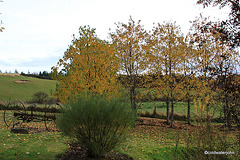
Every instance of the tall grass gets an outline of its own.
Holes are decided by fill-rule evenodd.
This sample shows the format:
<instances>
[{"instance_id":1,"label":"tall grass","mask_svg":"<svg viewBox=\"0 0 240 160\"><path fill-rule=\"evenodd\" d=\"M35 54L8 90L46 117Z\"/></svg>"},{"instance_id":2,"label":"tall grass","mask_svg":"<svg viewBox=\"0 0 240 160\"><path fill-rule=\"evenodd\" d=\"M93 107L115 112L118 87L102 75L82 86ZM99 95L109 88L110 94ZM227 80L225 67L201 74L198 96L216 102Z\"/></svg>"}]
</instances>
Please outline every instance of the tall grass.
<instances>
[{"instance_id":1,"label":"tall grass","mask_svg":"<svg viewBox=\"0 0 240 160\"><path fill-rule=\"evenodd\" d=\"M238 151L239 153L239 148L236 144L236 135L229 137L227 132L223 130L221 130L217 127L213 125L210 118L208 118L212 116L204 116L204 115L206 111L202 111L200 115L195 117L195 121L196 121L198 127L194 130L187 130L184 138L185 146L183 147L178 148L178 142L176 142L176 149L174 153L174 159L184 159L183 157L190 160L192 159L203 160L201 159L218 160L222 160L235 159L235 156L239 158ZM224 152L231 152L236 154L221 154ZM211 154L214 152L216 154Z\"/></svg>"}]
</instances>

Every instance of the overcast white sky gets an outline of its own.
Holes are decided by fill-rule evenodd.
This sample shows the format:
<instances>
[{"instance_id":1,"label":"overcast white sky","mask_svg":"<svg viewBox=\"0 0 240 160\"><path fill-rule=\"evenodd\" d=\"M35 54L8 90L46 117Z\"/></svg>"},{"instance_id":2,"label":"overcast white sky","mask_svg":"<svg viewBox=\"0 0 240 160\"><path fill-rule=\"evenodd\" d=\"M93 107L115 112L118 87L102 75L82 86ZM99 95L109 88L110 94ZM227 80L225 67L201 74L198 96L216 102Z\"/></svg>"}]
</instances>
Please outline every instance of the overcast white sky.
<instances>
[{"instance_id":1,"label":"overcast white sky","mask_svg":"<svg viewBox=\"0 0 240 160\"><path fill-rule=\"evenodd\" d=\"M73 34L78 35L79 26L88 25L96 30L97 34L103 39L107 39L110 27L113 31L115 28L114 22L123 22L127 24L130 14L135 21L140 20L147 30L151 30L153 26L153 22L157 23L161 23L166 20L170 20L175 21L182 28L182 32L186 34L190 26L189 20L194 20L202 11L203 15L222 19L228 18L228 10L218 10L218 8L210 8L204 9L200 6L195 4L197 0L111 0L3 0L4 2L0 3L0 19L3 23L2 26L6 28L0 35L0 70L3 72L12 72L16 69L20 72L28 72L51 71L51 67L57 64L59 58L61 58L71 42Z\"/></svg>"}]
</instances>

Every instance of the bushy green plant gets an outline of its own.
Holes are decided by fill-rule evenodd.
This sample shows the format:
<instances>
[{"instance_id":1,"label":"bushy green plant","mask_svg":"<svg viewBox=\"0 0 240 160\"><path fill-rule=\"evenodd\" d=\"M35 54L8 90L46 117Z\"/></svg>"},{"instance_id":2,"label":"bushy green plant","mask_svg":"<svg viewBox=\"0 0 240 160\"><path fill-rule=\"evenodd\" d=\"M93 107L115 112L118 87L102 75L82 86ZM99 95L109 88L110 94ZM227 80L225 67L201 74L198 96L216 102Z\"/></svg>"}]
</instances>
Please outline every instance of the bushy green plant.
<instances>
[{"instance_id":1,"label":"bushy green plant","mask_svg":"<svg viewBox=\"0 0 240 160\"><path fill-rule=\"evenodd\" d=\"M32 102L35 103L39 103L40 104L47 103L45 102L49 99L49 95L47 93L40 91L41 92L36 92L33 96Z\"/></svg>"},{"instance_id":2,"label":"bushy green plant","mask_svg":"<svg viewBox=\"0 0 240 160\"><path fill-rule=\"evenodd\" d=\"M136 117L133 112L129 103L123 102L117 99L113 99L109 100L99 95L94 96L96 97L91 96L87 98L79 98L77 101L65 106L66 108L63 113L58 119L57 124L63 133L78 140L81 145L87 148L89 157L101 157L111 150L123 140L126 134L133 126L135 121Z\"/></svg>"}]
</instances>

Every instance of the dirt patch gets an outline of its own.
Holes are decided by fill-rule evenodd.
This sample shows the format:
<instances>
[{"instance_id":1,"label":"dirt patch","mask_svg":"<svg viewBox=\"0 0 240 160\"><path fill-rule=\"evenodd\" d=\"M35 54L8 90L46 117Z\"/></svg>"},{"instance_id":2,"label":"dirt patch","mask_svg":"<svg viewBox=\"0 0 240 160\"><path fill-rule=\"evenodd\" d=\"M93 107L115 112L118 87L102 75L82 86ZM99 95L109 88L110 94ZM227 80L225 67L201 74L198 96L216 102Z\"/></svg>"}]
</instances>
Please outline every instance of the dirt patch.
<instances>
[{"instance_id":1,"label":"dirt patch","mask_svg":"<svg viewBox=\"0 0 240 160\"><path fill-rule=\"evenodd\" d=\"M171 126L167 124L166 120L162 119L155 118L139 117L137 121L136 125L142 125L151 126L155 126L168 127L168 128ZM187 130L185 129L196 128L200 126L192 125L188 125L187 123L176 121L174 121L174 127L172 128L177 129L182 129Z\"/></svg>"},{"instance_id":2,"label":"dirt patch","mask_svg":"<svg viewBox=\"0 0 240 160\"><path fill-rule=\"evenodd\" d=\"M15 83L29 83L29 80L16 80Z\"/></svg>"},{"instance_id":3,"label":"dirt patch","mask_svg":"<svg viewBox=\"0 0 240 160\"><path fill-rule=\"evenodd\" d=\"M0 100L0 105L6 105L6 103L4 101Z\"/></svg>"},{"instance_id":4,"label":"dirt patch","mask_svg":"<svg viewBox=\"0 0 240 160\"><path fill-rule=\"evenodd\" d=\"M0 76L12 76L10 77L20 76L20 74L18 73L0 73Z\"/></svg>"},{"instance_id":5,"label":"dirt patch","mask_svg":"<svg viewBox=\"0 0 240 160\"><path fill-rule=\"evenodd\" d=\"M78 143L74 142L72 143L67 143L69 147L69 150L65 152L65 154L58 158L61 160L81 160L79 159L84 160L133 160L133 158L128 156L127 155L118 153L114 151L109 152L105 157L101 158L94 158L88 157L87 153L87 149L80 146L79 145Z\"/></svg>"}]
</instances>

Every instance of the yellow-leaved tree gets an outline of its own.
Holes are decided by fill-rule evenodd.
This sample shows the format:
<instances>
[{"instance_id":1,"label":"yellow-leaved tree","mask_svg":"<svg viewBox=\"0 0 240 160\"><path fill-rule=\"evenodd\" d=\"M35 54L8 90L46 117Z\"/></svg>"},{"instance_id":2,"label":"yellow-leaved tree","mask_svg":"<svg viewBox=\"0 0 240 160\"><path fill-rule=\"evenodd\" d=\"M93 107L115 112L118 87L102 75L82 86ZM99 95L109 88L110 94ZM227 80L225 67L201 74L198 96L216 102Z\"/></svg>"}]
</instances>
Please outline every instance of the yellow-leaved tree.
<instances>
[{"instance_id":1,"label":"yellow-leaved tree","mask_svg":"<svg viewBox=\"0 0 240 160\"><path fill-rule=\"evenodd\" d=\"M218 31L218 24L212 23L206 18L200 16L193 24L192 30L194 30L193 37L194 41L197 46L198 52L200 56L195 60L197 62L201 77L202 77L205 85L201 86L205 89L201 90L206 92L205 96L206 95L210 97L211 103L209 103L209 106L213 106L210 104L220 103L223 108L224 117L226 130L231 129L231 106L230 108L232 102L230 94L233 90L231 88L229 91L229 87L234 80L231 78L235 76L237 69L237 65L239 65L239 53L235 50L228 44L224 41L222 33ZM234 112L236 111L232 108ZM235 87L237 88L237 84Z\"/></svg>"},{"instance_id":2,"label":"yellow-leaved tree","mask_svg":"<svg viewBox=\"0 0 240 160\"><path fill-rule=\"evenodd\" d=\"M191 102L193 101L196 90L195 88L197 82L195 69L196 65L195 60L196 52L197 52L192 45L191 41L191 37L188 35L185 37L184 56L183 60L181 64L182 71L182 77L180 82L179 80L179 89L181 89L181 100L187 102L187 120L188 124L191 124L190 118L191 116Z\"/></svg>"},{"instance_id":3,"label":"yellow-leaved tree","mask_svg":"<svg viewBox=\"0 0 240 160\"><path fill-rule=\"evenodd\" d=\"M197 86L196 87L197 91L195 95L199 101L204 103L198 106L202 107L200 116L202 119L202 116L208 120L209 122L210 120L210 108L213 107L216 102L214 96L216 96L216 91L213 89L211 84L214 82L212 75L214 69L214 65L220 57L217 49L218 49L218 42L216 41L214 36L211 31L211 27L207 25L208 23L208 18L204 18L201 14L200 17L193 21L189 36L190 36L192 45L193 47L196 51L196 56L194 56L195 67L195 71L197 74L198 81L196 81ZM204 114L201 112L204 111Z\"/></svg>"},{"instance_id":4,"label":"yellow-leaved tree","mask_svg":"<svg viewBox=\"0 0 240 160\"><path fill-rule=\"evenodd\" d=\"M108 97L116 96L118 92L119 86L116 80L117 76L118 67L115 55L116 54L115 49L111 44L98 38L95 32L95 29L93 29L88 26L83 26L85 27L80 27L79 31L80 37L72 39L72 43L64 54L63 58L59 60L56 66L52 67L53 75L54 79L58 80L59 84L57 85L56 92L52 94L59 99L63 103L67 103L71 100L75 99L81 94L87 93L96 94L100 94L104 95Z\"/></svg>"},{"instance_id":5,"label":"yellow-leaved tree","mask_svg":"<svg viewBox=\"0 0 240 160\"><path fill-rule=\"evenodd\" d=\"M167 106L167 123L169 123L170 117L169 110L171 102L171 127L173 127L174 120L173 116L174 112L174 104L178 99L179 95L179 83L177 83L179 78L179 74L181 71L181 65L184 58L184 39L179 27L175 23L169 22L165 22L163 25L159 24L153 28L153 32L151 36L149 41L150 51L150 72L156 75L155 79L154 79L152 85L154 90L164 98Z\"/></svg>"},{"instance_id":6,"label":"yellow-leaved tree","mask_svg":"<svg viewBox=\"0 0 240 160\"><path fill-rule=\"evenodd\" d=\"M127 76L126 81L124 84L124 86L128 91L130 98L132 109L135 110L137 109L136 100L138 84L137 85L138 76L140 75L146 70L148 63L146 40L148 36L148 34L140 23L140 19L137 23L130 17L128 24L123 24L125 23L120 22L117 24L117 28L115 32L110 33L110 35L114 44L116 44L117 56L117 57L120 61L120 70L121 74L125 74Z\"/></svg>"},{"instance_id":7,"label":"yellow-leaved tree","mask_svg":"<svg viewBox=\"0 0 240 160\"><path fill-rule=\"evenodd\" d=\"M217 96L221 95L221 90L216 84L219 79L223 78L223 79L227 77L227 73L230 73L234 69L237 62L237 53L233 50L226 44L221 41L221 34L217 31L216 27L217 27L215 23L210 23L208 18L204 18L201 14L200 17L195 20L191 28L191 39L193 46L197 52L195 58L194 57L196 71L198 76L198 83L196 83L198 87L198 92L196 92L196 96L203 102L203 106L205 111L207 120L209 121L211 117L210 114L210 108L214 109L217 102ZM224 116L227 117L225 109L227 110L229 108L226 101L226 105L224 109Z\"/></svg>"}]
</instances>

